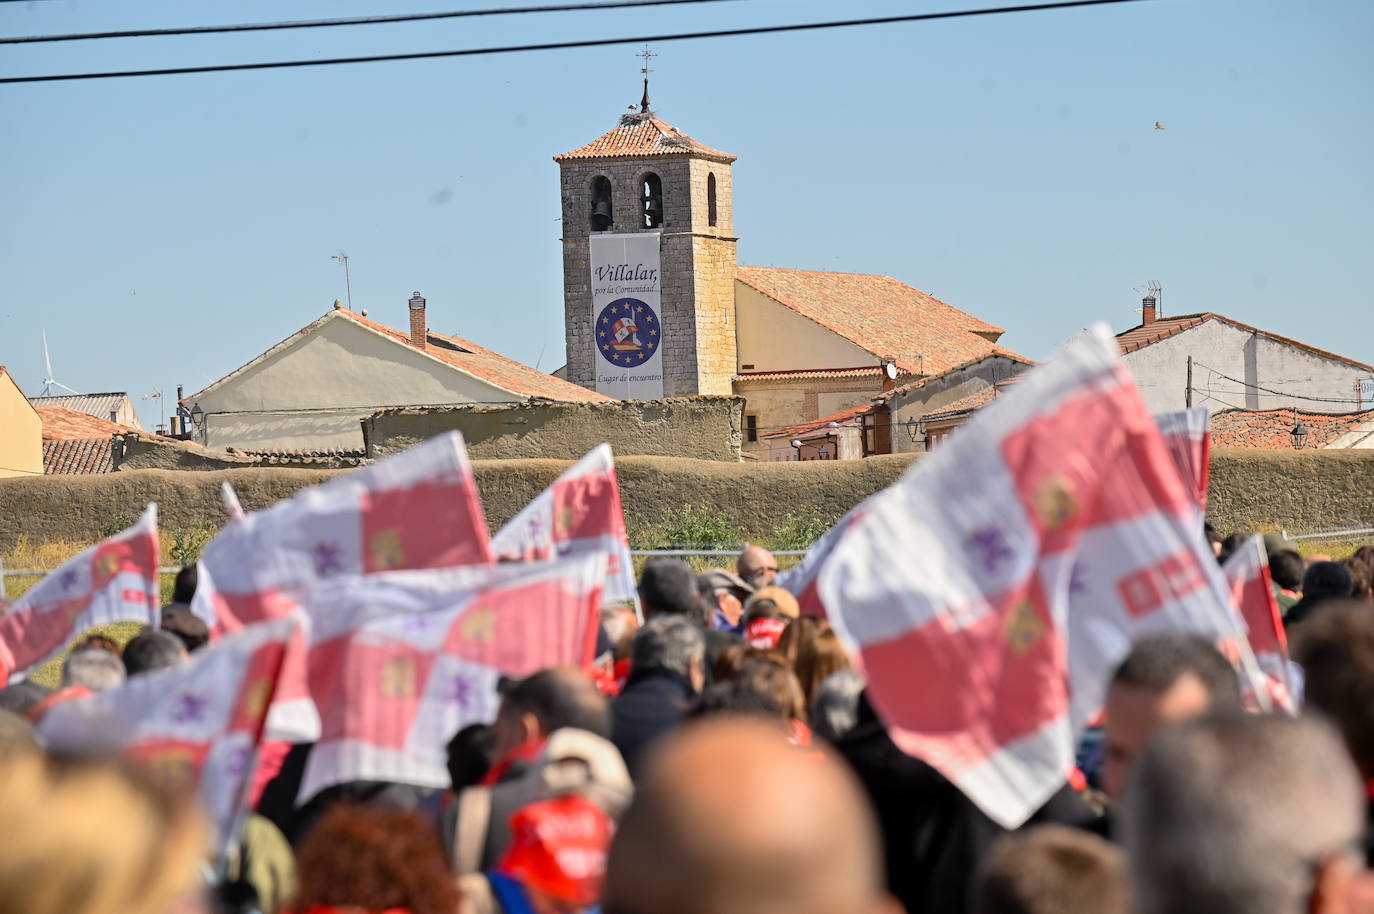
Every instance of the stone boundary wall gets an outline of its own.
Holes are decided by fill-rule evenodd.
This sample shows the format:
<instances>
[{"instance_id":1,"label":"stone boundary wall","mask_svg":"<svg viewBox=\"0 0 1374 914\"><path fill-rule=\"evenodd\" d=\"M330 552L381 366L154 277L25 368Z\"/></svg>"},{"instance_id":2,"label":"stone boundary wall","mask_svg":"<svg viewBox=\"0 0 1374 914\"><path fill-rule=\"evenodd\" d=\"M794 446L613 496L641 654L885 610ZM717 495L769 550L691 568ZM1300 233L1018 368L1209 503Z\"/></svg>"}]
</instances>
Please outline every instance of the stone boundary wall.
<instances>
[{"instance_id":1,"label":"stone boundary wall","mask_svg":"<svg viewBox=\"0 0 1374 914\"><path fill-rule=\"evenodd\" d=\"M253 468L204 472L141 470L94 476L50 476L0 480L0 551L10 549L22 535L33 541L91 542L116 518L134 519L150 499L158 501L165 530L221 525L226 519L220 502L219 481L229 480L247 510L257 509L341 471ZM666 510L701 504L729 516L744 531L762 535L780 526L787 513L811 510L822 517L837 517L866 496L890 484L917 457L896 455L852 461L758 464L657 457L627 457L616 460L627 518L632 525L656 523ZM1374 451L1280 453L1224 450L1212 453L1209 515L1220 530L1286 527L1292 533L1362 526L1374 521ZM567 467L568 460L478 460L473 464L490 526L496 530Z\"/></svg>"},{"instance_id":2,"label":"stone boundary wall","mask_svg":"<svg viewBox=\"0 0 1374 914\"><path fill-rule=\"evenodd\" d=\"M447 407L402 407L378 410L362 421L367 457L375 458L398 452L425 439L456 429L462 433L472 459L576 459L603 442L609 442L616 456L641 455L696 458L700 460L737 462L741 460L744 400L736 397L694 397L647 401L619 401L604 403L535 402L506 405L482 405Z\"/></svg>"}]
</instances>

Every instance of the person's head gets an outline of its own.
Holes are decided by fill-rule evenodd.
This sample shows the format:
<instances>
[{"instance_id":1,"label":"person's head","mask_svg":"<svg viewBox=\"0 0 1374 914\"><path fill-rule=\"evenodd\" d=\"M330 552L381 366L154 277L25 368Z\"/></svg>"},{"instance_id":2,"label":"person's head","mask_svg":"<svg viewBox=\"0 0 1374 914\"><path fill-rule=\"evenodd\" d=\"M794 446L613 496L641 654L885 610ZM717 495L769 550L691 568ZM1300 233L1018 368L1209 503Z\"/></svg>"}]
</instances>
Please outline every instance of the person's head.
<instances>
[{"instance_id":1,"label":"person's head","mask_svg":"<svg viewBox=\"0 0 1374 914\"><path fill-rule=\"evenodd\" d=\"M1212 550L1214 555L1219 555L1221 550L1223 538L1219 532L1211 522L1204 520L1204 534Z\"/></svg>"},{"instance_id":2,"label":"person's head","mask_svg":"<svg viewBox=\"0 0 1374 914\"><path fill-rule=\"evenodd\" d=\"M882 890L881 850L874 817L850 771L827 755L806 754L787 744L785 734L777 726L736 718L719 718L691 723L653 750L646 773L611 845L602 905L604 914L853 914L894 910Z\"/></svg>"},{"instance_id":3,"label":"person's head","mask_svg":"<svg viewBox=\"0 0 1374 914\"><path fill-rule=\"evenodd\" d=\"M1269 554L1269 566L1271 579L1282 588L1294 592L1300 591L1305 570L1305 562L1299 553L1291 549L1283 549Z\"/></svg>"},{"instance_id":4,"label":"person's head","mask_svg":"<svg viewBox=\"0 0 1374 914\"><path fill-rule=\"evenodd\" d=\"M1249 541L1251 534L1237 531L1227 536L1221 542L1220 550L1217 554L1218 561L1224 563L1228 558Z\"/></svg>"},{"instance_id":5,"label":"person's head","mask_svg":"<svg viewBox=\"0 0 1374 914\"><path fill-rule=\"evenodd\" d=\"M812 639L823 625L829 625L825 620L815 616L800 616L788 622L776 645L776 651L790 664L795 665L801 644Z\"/></svg>"},{"instance_id":6,"label":"person's head","mask_svg":"<svg viewBox=\"0 0 1374 914\"><path fill-rule=\"evenodd\" d=\"M1351 577L1350 597L1355 600L1366 603L1370 602L1371 596L1371 568L1362 560L1352 556L1342 562Z\"/></svg>"},{"instance_id":7,"label":"person's head","mask_svg":"<svg viewBox=\"0 0 1374 914\"><path fill-rule=\"evenodd\" d=\"M146 628L128 642L125 646L123 657L123 665L128 675L132 676L171 668L179 665L188 658L187 651L181 640L173 634L156 629Z\"/></svg>"},{"instance_id":8,"label":"person's head","mask_svg":"<svg viewBox=\"0 0 1374 914\"><path fill-rule=\"evenodd\" d=\"M489 770L495 760L492 756L495 734L492 725L484 723L475 723L462 728L449 740L446 749L448 771L450 778L450 789L456 792L479 783Z\"/></svg>"},{"instance_id":9,"label":"person's head","mask_svg":"<svg viewBox=\"0 0 1374 914\"><path fill-rule=\"evenodd\" d=\"M191 653L208 643L210 635L209 628L205 622L188 610L180 607L170 606L162 608L159 626L162 631L172 634L179 639L187 652Z\"/></svg>"},{"instance_id":10,"label":"person's head","mask_svg":"<svg viewBox=\"0 0 1374 914\"><path fill-rule=\"evenodd\" d=\"M784 663L771 657L755 655L745 660L737 674L732 678L714 683L704 690L692 714L698 717L719 714L752 714L774 719L781 724L787 724L794 720L806 722L807 717L802 690L793 673Z\"/></svg>"},{"instance_id":11,"label":"person's head","mask_svg":"<svg viewBox=\"0 0 1374 914\"><path fill-rule=\"evenodd\" d=\"M813 636L799 642L795 663L797 677L801 684L808 708L820 683L837 671L851 667L850 660L838 637L828 623L818 627Z\"/></svg>"},{"instance_id":12,"label":"person's head","mask_svg":"<svg viewBox=\"0 0 1374 914\"><path fill-rule=\"evenodd\" d=\"M1352 584L1350 573L1343 564L1332 561L1314 561L1309 564L1303 577L1302 588L1303 598L1309 602L1331 598L1344 598L1350 596Z\"/></svg>"},{"instance_id":13,"label":"person's head","mask_svg":"<svg viewBox=\"0 0 1374 914\"><path fill-rule=\"evenodd\" d=\"M126 678L125 667L120 658L102 647L89 646L74 650L66 657L62 668L61 687L83 686L93 692L99 692L117 688L123 684Z\"/></svg>"},{"instance_id":14,"label":"person's head","mask_svg":"<svg viewBox=\"0 0 1374 914\"><path fill-rule=\"evenodd\" d=\"M518 746L543 740L556 730L567 727L582 729L604 738L610 736L610 710L605 698L596 686L595 681L582 670L571 667L560 667L541 671L518 682L505 693L493 730L493 759L500 760Z\"/></svg>"},{"instance_id":15,"label":"person's head","mask_svg":"<svg viewBox=\"0 0 1374 914\"><path fill-rule=\"evenodd\" d=\"M184 796L170 795L138 771L94 761L49 758L35 752L19 752L0 761L0 835L6 836L4 853L0 853L0 910L26 914L189 914L203 911L199 865L208 841L196 804Z\"/></svg>"},{"instance_id":16,"label":"person's head","mask_svg":"<svg viewBox=\"0 0 1374 914\"><path fill-rule=\"evenodd\" d=\"M1366 605L1351 601L1333 602L1298 628L1292 644L1292 657L1305 671L1304 699L1306 707L1320 712L1333 722L1344 738L1353 759L1367 781L1374 781L1374 611Z\"/></svg>"},{"instance_id":17,"label":"person's head","mask_svg":"<svg viewBox=\"0 0 1374 914\"><path fill-rule=\"evenodd\" d=\"M686 677L699 692L705 682L705 633L694 623L681 616L656 616L641 627L632 645L631 666L632 673L665 670Z\"/></svg>"},{"instance_id":18,"label":"person's head","mask_svg":"<svg viewBox=\"0 0 1374 914\"><path fill-rule=\"evenodd\" d=\"M72 651L90 647L106 650L118 658L122 657L123 648L117 641L105 635L93 632L84 636L73 643Z\"/></svg>"},{"instance_id":19,"label":"person's head","mask_svg":"<svg viewBox=\"0 0 1374 914\"><path fill-rule=\"evenodd\" d=\"M195 563L182 567L177 573L175 578L172 599L173 603L190 604L195 594L198 583L198 567Z\"/></svg>"},{"instance_id":20,"label":"person's head","mask_svg":"<svg viewBox=\"0 0 1374 914\"><path fill-rule=\"evenodd\" d=\"M1233 668L1213 645L1199 635L1171 633L1147 637L1137 642L1115 670L1107 693L1103 785L1108 795L1119 799L1137 760L1158 725L1181 721L1213 712L1240 710L1241 704L1240 682Z\"/></svg>"},{"instance_id":21,"label":"person's head","mask_svg":"<svg viewBox=\"0 0 1374 914\"><path fill-rule=\"evenodd\" d=\"M740 635L726 630L706 630L705 635L705 649L704 664L708 683L731 678L736 674L749 654L749 647Z\"/></svg>"},{"instance_id":22,"label":"person's head","mask_svg":"<svg viewBox=\"0 0 1374 914\"><path fill-rule=\"evenodd\" d=\"M974 877L970 914L1132 914L1131 894L1124 855L1115 845L1095 835L1062 825L1045 825L1006 835L997 841L980 862Z\"/></svg>"},{"instance_id":23,"label":"person's head","mask_svg":"<svg viewBox=\"0 0 1374 914\"><path fill-rule=\"evenodd\" d=\"M421 813L380 804L366 805L342 802L331 805L299 843L296 854L299 887L292 909L304 912L318 905L377 912L402 908L414 914L451 914L458 909L457 889L439 833Z\"/></svg>"},{"instance_id":24,"label":"person's head","mask_svg":"<svg viewBox=\"0 0 1374 914\"><path fill-rule=\"evenodd\" d=\"M633 610L622 603L603 605L600 610L601 624L612 644L615 656L619 658L627 655L629 646L639 626L639 622Z\"/></svg>"},{"instance_id":25,"label":"person's head","mask_svg":"<svg viewBox=\"0 0 1374 914\"><path fill-rule=\"evenodd\" d=\"M769 586L755 591L745 602L744 609L746 623L761 618L768 618L788 620L796 619L800 614L799 604L795 596L781 587Z\"/></svg>"},{"instance_id":26,"label":"person's head","mask_svg":"<svg viewBox=\"0 0 1374 914\"><path fill-rule=\"evenodd\" d=\"M641 603L646 619L659 615L680 615L692 619L700 619L698 590L696 576L687 564L678 559L667 557L654 557L646 562L640 576L639 593Z\"/></svg>"},{"instance_id":27,"label":"person's head","mask_svg":"<svg viewBox=\"0 0 1374 914\"><path fill-rule=\"evenodd\" d=\"M865 685L864 679L852 669L846 668L835 673L820 683L816 690L810 706L810 725L816 735L833 743L850 731L857 724L859 699Z\"/></svg>"},{"instance_id":28,"label":"person's head","mask_svg":"<svg viewBox=\"0 0 1374 914\"><path fill-rule=\"evenodd\" d=\"M743 616L744 601L753 593L753 588L736 575L723 569L709 569L698 576L698 589L704 603L711 611L713 616L716 611L720 611L732 625L738 625Z\"/></svg>"},{"instance_id":29,"label":"person's head","mask_svg":"<svg viewBox=\"0 0 1374 914\"><path fill-rule=\"evenodd\" d=\"M1335 731L1314 719L1275 714L1211 716L1161 730L1142 757L1125 800L1121 823L1139 914L1291 914L1347 910L1337 905L1363 870L1361 856L1350 851L1363 836L1365 799L1363 786Z\"/></svg>"},{"instance_id":30,"label":"person's head","mask_svg":"<svg viewBox=\"0 0 1374 914\"><path fill-rule=\"evenodd\" d=\"M770 551L758 545L747 545L741 552L737 560L737 575L756 590L773 585L778 571L776 559Z\"/></svg>"},{"instance_id":31,"label":"person's head","mask_svg":"<svg viewBox=\"0 0 1374 914\"><path fill-rule=\"evenodd\" d=\"M52 690L30 680L25 679L0 687L0 710L5 710L26 717L33 708L51 694Z\"/></svg>"}]
</instances>

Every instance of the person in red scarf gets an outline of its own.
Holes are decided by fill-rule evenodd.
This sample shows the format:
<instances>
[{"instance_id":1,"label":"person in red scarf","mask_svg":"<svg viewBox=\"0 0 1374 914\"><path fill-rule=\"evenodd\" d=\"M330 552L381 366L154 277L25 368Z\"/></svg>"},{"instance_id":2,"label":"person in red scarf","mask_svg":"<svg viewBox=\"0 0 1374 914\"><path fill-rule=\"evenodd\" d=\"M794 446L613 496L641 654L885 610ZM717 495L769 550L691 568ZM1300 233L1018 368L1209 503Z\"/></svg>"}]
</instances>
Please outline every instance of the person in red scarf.
<instances>
[{"instance_id":1,"label":"person in red scarf","mask_svg":"<svg viewBox=\"0 0 1374 914\"><path fill-rule=\"evenodd\" d=\"M440 840L431 823L418 813L381 805L339 803L330 807L303 839L297 850L299 888L289 914L454 914L458 910L459 894Z\"/></svg>"}]
</instances>

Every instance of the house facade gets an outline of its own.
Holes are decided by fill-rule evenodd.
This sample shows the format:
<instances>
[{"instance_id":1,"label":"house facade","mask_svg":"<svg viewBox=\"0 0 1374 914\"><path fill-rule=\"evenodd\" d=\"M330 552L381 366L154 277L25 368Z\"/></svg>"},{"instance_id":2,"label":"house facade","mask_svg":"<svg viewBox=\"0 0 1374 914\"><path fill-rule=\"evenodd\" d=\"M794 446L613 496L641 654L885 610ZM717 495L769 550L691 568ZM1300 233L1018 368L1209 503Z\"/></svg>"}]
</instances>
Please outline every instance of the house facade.
<instances>
[{"instance_id":1,"label":"house facade","mask_svg":"<svg viewBox=\"0 0 1374 914\"><path fill-rule=\"evenodd\" d=\"M418 292L408 301L410 332L404 332L339 306L220 380L180 401L197 419L192 439L210 449L232 449L247 453L302 451L362 452L361 419L381 407L516 403L533 398L594 403L610 399L559 379L456 336L444 336L427 329L427 301Z\"/></svg>"},{"instance_id":2,"label":"house facade","mask_svg":"<svg viewBox=\"0 0 1374 914\"><path fill-rule=\"evenodd\" d=\"M1231 408L1265 410L1288 407L1353 411L1369 404L1366 392L1374 375L1374 366L1308 345L1213 312L1166 317L1158 316L1156 300L1148 296L1143 303L1141 324L1117 335L1123 356L1152 412L1159 413L1195 406L1209 406L1215 411Z\"/></svg>"},{"instance_id":3,"label":"house facade","mask_svg":"<svg viewBox=\"0 0 1374 914\"><path fill-rule=\"evenodd\" d=\"M103 392L99 393L32 397L31 400L37 408L53 405L76 411L132 429L143 431L130 397L126 392Z\"/></svg>"},{"instance_id":4,"label":"house facade","mask_svg":"<svg viewBox=\"0 0 1374 914\"><path fill-rule=\"evenodd\" d=\"M41 418L5 367L0 365L0 478L43 475L42 427Z\"/></svg>"}]
</instances>

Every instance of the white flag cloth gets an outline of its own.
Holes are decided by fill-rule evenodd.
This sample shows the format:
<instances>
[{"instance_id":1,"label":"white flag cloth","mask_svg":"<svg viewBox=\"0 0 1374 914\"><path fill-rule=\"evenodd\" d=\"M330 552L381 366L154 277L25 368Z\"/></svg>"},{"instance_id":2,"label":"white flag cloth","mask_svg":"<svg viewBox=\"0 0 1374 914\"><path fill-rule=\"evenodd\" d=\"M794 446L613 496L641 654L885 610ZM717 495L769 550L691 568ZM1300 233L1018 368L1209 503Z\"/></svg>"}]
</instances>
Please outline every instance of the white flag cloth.
<instances>
[{"instance_id":1,"label":"white flag cloth","mask_svg":"<svg viewBox=\"0 0 1374 914\"><path fill-rule=\"evenodd\" d=\"M1191 487L1199 512L1205 512L1209 477L1210 431L1210 409L1204 406L1154 415L1162 436L1184 482Z\"/></svg>"},{"instance_id":2,"label":"white flag cloth","mask_svg":"<svg viewBox=\"0 0 1374 914\"><path fill-rule=\"evenodd\" d=\"M195 599L191 609L211 627L213 636L291 611L292 596L330 578L388 570L433 568L488 563L492 560L485 519L461 435L451 432L426 441L393 456L302 491L263 510L246 514L224 526L204 550L200 565L214 576L221 602L217 608Z\"/></svg>"},{"instance_id":3,"label":"white flag cloth","mask_svg":"<svg viewBox=\"0 0 1374 914\"><path fill-rule=\"evenodd\" d=\"M637 602L637 589L612 452L610 444L601 444L575 463L492 537L491 546L498 559L539 560L596 552L605 553L608 558L603 594L603 600Z\"/></svg>"},{"instance_id":4,"label":"white flag cloth","mask_svg":"<svg viewBox=\"0 0 1374 914\"><path fill-rule=\"evenodd\" d=\"M81 755L128 755L149 762L160 777L179 785L193 786L213 824L216 850L223 850L232 837L265 718L298 617L290 616L252 627L198 651L187 663L170 669L134 676L119 688L57 704L44 715L37 736L48 751Z\"/></svg>"},{"instance_id":5,"label":"white flag cloth","mask_svg":"<svg viewBox=\"0 0 1374 914\"><path fill-rule=\"evenodd\" d=\"M1263 537L1256 534L1233 553L1221 568L1247 632L1248 642L1259 668L1268 680L1269 694L1280 705L1291 712L1295 711L1298 697L1297 680L1289 660L1285 628L1273 589Z\"/></svg>"},{"instance_id":6,"label":"white flag cloth","mask_svg":"<svg viewBox=\"0 0 1374 914\"><path fill-rule=\"evenodd\" d=\"M849 511L810 546L800 562L794 567L778 572L774 583L796 596L801 614L828 617L817 589L817 577L837 545L851 525L866 513L874 495Z\"/></svg>"},{"instance_id":7,"label":"white flag cloth","mask_svg":"<svg viewBox=\"0 0 1374 914\"><path fill-rule=\"evenodd\" d=\"M513 563L429 571L394 572L326 582L303 596L301 606L310 619L309 688L319 712L323 732L311 752L299 794L302 802L329 785L356 780L377 780L431 787L447 786L446 741L465 724L494 720L500 701L495 687L502 675L522 677L553 666L586 664L592 658L606 556L591 553L543 563Z\"/></svg>"},{"instance_id":8,"label":"white flag cloth","mask_svg":"<svg viewBox=\"0 0 1374 914\"><path fill-rule=\"evenodd\" d=\"M1017 827L1063 783L1073 762L1072 708L1099 704L1104 678L1138 631L1177 626L1217 634L1235 633L1220 572L1195 533L1193 504L1106 328L1098 325L974 416L946 446L921 460L893 486L869 500L865 514L853 521L818 572L817 589L837 632L863 667L873 704L899 746L934 765L998 823ZM1075 600L1070 611L1070 592L1098 594L1099 602ZM1072 575L1076 562L1092 569Z\"/></svg>"},{"instance_id":9,"label":"white flag cloth","mask_svg":"<svg viewBox=\"0 0 1374 914\"><path fill-rule=\"evenodd\" d=\"M160 553L156 504L150 504L133 526L79 553L48 574L0 616L0 681L19 677L61 653L64 648L91 627L121 621L155 622L160 599L159 568Z\"/></svg>"}]
</instances>

